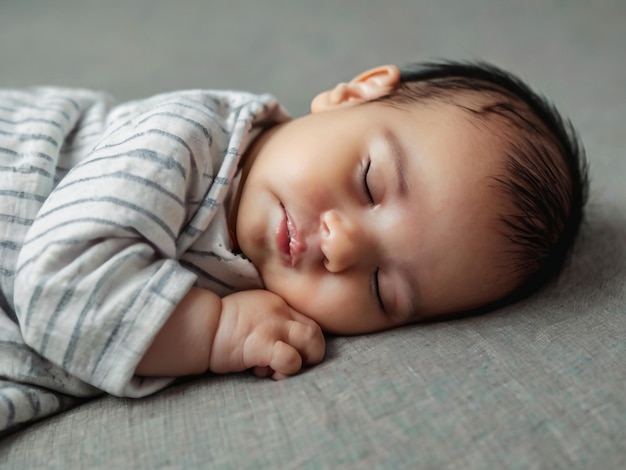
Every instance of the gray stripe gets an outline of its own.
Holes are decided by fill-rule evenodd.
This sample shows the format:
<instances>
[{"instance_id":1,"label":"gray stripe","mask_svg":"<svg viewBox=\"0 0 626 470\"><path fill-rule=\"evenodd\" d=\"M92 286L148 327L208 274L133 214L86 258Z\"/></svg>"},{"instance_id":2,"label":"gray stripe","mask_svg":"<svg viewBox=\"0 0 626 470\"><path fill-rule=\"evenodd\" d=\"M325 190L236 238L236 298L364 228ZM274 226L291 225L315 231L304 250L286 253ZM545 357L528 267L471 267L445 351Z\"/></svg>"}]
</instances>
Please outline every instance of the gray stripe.
<instances>
[{"instance_id":1,"label":"gray stripe","mask_svg":"<svg viewBox=\"0 0 626 470\"><path fill-rule=\"evenodd\" d=\"M20 92L18 93L32 100L42 101L49 104L56 103L68 103L73 106L76 110L80 109L78 102L69 96L61 94L63 90L56 90L53 96L48 90L34 87L30 89L13 89L14 92ZM23 101L13 96L3 96L4 99L12 103L31 107L35 109L40 109L42 110L51 109L50 107L39 107L29 102ZM52 109L58 109L56 106Z\"/></svg>"},{"instance_id":2,"label":"gray stripe","mask_svg":"<svg viewBox=\"0 0 626 470\"><path fill-rule=\"evenodd\" d=\"M12 388L19 390L27 399L30 405L33 418L39 414L41 408L40 401L37 396L37 392L41 391L33 387L26 386L22 384L18 383L14 383Z\"/></svg>"},{"instance_id":3,"label":"gray stripe","mask_svg":"<svg viewBox=\"0 0 626 470\"><path fill-rule=\"evenodd\" d=\"M27 260L21 263L15 274L17 277L21 272L21 271L29 265L34 261L39 258L40 254L46 252L51 246L58 245L76 245L84 242L84 240L63 239L65 240L56 240L48 243L43 247L37 250L36 254Z\"/></svg>"},{"instance_id":4,"label":"gray stripe","mask_svg":"<svg viewBox=\"0 0 626 470\"><path fill-rule=\"evenodd\" d=\"M70 302L74 294L76 285L83 279L79 277L72 281L72 283L66 289L62 297L51 316L49 318L44 334L42 338L39 350L40 354L45 357L45 353L51 336L54 331L54 326L57 320L66 307ZM76 329L76 325L72 333L72 342ZM65 369L65 364L62 365Z\"/></svg>"},{"instance_id":5,"label":"gray stripe","mask_svg":"<svg viewBox=\"0 0 626 470\"><path fill-rule=\"evenodd\" d=\"M147 135L154 134L174 141L182 145L189 153L193 160L194 158L195 160L193 152L186 142L178 136L174 134L164 131L160 129L149 129L149 130L142 132L137 133L130 137L120 142L103 146L101 147L97 147L94 149L94 153L99 151L116 147L123 145L135 139L143 137Z\"/></svg>"},{"instance_id":6,"label":"gray stripe","mask_svg":"<svg viewBox=\"0 0 626 470\"><path fill-rule=\"evenodd\" d=\"M79 183L109 178L117 178L138 183L145 187L149 187L158 191L172 199L182 207L184 203L177 195L164 188L154 181L134 175L134 174L121 171L117 171L115 172L92 177L89 177L73 180L57 188L57 192L58 192Z\"/></svg>"},{"instance_id":7,"label":"gray stripe","mask_svg":"<svg viewBox=\"0 0 626 470\"><path fill-rule=\"evenodd\" d=\"M96 223L104 225L112 226L117 228L125 230L132 233L134 231L127 226L117 223L107 219L103 219L94 217L85 217L83 218L75 219L58 224L32 238L25 241L23 245L27 245L39 239L44 237L51 232L61 227L73 224L86 223ZM71 240L71 242L79 243L86 240Z\"/></svg>"},{"instance_id":8,"label":"gray stripe","mask_svg":"<svg viewBox=\"0 0 626 470\"><path fill-rule=\"evenodd\" d=\"M19 225L30 226L31 226L34 220L35 219L28 219L6 214L0 214L0 221L5 221L9 223L14 223Z\"/></svg>"},{"instance_id":9,"label":"gray stripe","mask_svg":"<svg viewBox=\"0 0 626 470\"><path fill-rule=\"evenodd\" d=\"M221 262L225 262L229 261L228 259L224 257L219 255L212 251L208 251L188 249L184 252L187 254L193 255L206 258L212 258L217 260Z\"/></svg>"},{"instance_id":10,"label":"gray stripe","mask_svg":"<svg viewBox=\"0 0 626 470\"><path fill-rule=\"evenodd\" d=\"M154 112L138 122L136 125L140 125L153 118L157 116L164 116L182 120L190 124L200 130L203 134L205 138L209 141L210 146L212 142L212 137L208 129L198 122L192 119L186 117L180 114L171 112Z\"/></svg>"},{"instance_id":11,"label":"gray stripe","mask_svg":"<svg viewBox=\"0 0 626 470\"><path fill-rule=\"evenodd\" d=\"M8 196L26 200L32 200L43 203L47 197L33 193L23 191L7 190L0 190L0 196Z\"/></svg>"},{"instance_id":12,"label":"gray stripe","mask_svg":"<svg viewBox=\"0 0 626 470\"><path fill-rule=\"evenodd\" d=\"M23 158L32 156L46 160L52 163L53 158L45 153L39 152L29 152L19 153L9 148L4 147L0 147L0 153L8 154L16 158Z\"/></svg>"},{"instance_id":13,"label":"gray stripe","mask_svg":"<svg viewBox=\"0 0 626 470\"><path fill-rule=\"evenodd\" d=\"M13 277L15 273L14 271L7 269L3 267L0 267L0 275L4 277Z\"/></svg>"},{"instance_id":14,"label":"gray stripe","mask_svg":"<svg viewBox=\"0 0 626 470\"><path fill-rule=\"evenodd\" d=\"M29 301L29 304L26 310L26 314L21 323L25 326L22 328L28 328L36 305L43 291L43 287L39 284L35 288L31 297Z\"/></svg>"},{"instance_id":15,"label":"gray stripe","mask_svg":"<svg viewBox=\"0 0 626 470\"><path fill-rule=\"evenodd\" d=\"M39 220L43 219L57 212L67 208L90 203L110 203L138 213L148 218L161 227L164 232L174 241L177 237L167 224L158 216L154 213L142 207L119 198L108 196L94 197L74 200L65 204L55 207L47 212L37 215ZM90 220L92 218L78 218L67 222L74 222L86 220ZM57 228L65 224L60 224L43 233L51 232L49 231ZM32 239L28 240L28 244L43 235L42 234Z\"/></svg>"},{"instance_id":16,"label":"gray stripe","mask_svg":"<svg viewBox=\"0 0 626 470\"><path fill-rule=\"evenodd\" d=\"M8 249L9 250L14 251L18 251L21 249L22 245L23 244L19 243L9 240L1 240L0 243L0 248Z\"/></svg>"},{"instance_id":17,"label":"gray stripe","mask_svg":"<svg viewBox=\"0 0 626 470\"><path fill-rule=\"evenodd\" d=\"M165 299L169 301L170 303L174 303L174 301L168 298L163 295L163 291L165 290L165 286L169 284L170 279L175 270L172 268L164 273L152 289L152 291L160 297Z\"/></svg>"},{"instance_id":18,"label":"gray stripe","mask_svg":"<svg viewBox=\"0 0 626 470\"><path fill-rule=\"evenodd\" d=\"M191 237L196 237L203 233L203 230L196 228L189 224L190 225L185 226L182 232Z\"/></svg>"},{"instance_id":19,"label":"gray stripe","mask_svg":"<svg viewBox=\"0 0 626 470\"><path fill-rule=\"evenodd\" d=\"M207 197L202 200L201 205L203 207L207 207L212 208L216 206L217 205L217 201L213 198L211 198Z\"/></svg>"},{"instance_id":20,"label":"gray stripe","mask_svg":"<svg viewBox=\"0 0 626 470\"><path fill-rule=\"evenodd\" d=\"M229 106L229 115L232 116L236 116L236 118L237 122L246 121L248 121L250 117L254 117L257 115L255 114L251 114L248 118L247 116L243 118L239 116L239 112L240 113L242 109L247 107L254 102L250 101L246 101L244 102L238 106L232 107ZM265 109L267 105L263 103L263 109Z\"/></svg>"},{"instance_id":21,"label":"gray stripe","mask_svg":"<svg viewBox=\"0 0 626 470\"><path fill-rule=\"evenodd\" d=\"M101 275L91 292L76 321L62 363L62 367L67 370L71 363L77 348L78 343L81 338L80 331L89 311L95 302L96 295L108 282L110 278L114 277L115 271L124 266L129 258L138 256L142 257L140 252L130 252L125 255L118 258L114 264L105 272ZM102 351L96 361L99 362L102 355L106 354L106 351ZM46 333L51 329L51 322L49 322ZM70 296L73 295L73 287ZM142 289L143 285L139 288Z\"/></svg>"},{"instance_id":22,"label":"gray stripe","mask_svg":"<svg viewBox=\"0 0 626 470\"><path fill-rule=\"evenodd\" d=\"M46 134L27 134L11 132L1 131L0 129L0 135L10 136L12 137L17 136L20 142L24 142L34 140L41 140L47 142L51 144L55 147L58 147L58 142L52 137Z\"/></svg>"},{"instance_id":23,"label":"gray stripe","mask_svg":"<svg viewBox=\"0 0 626 470\"><path fill-rule=\"evenodd\" d=\"M20 120L14 120L16 121L0 118L0 123L15 125L23 124L28 123L40 123L47 124L51 125L60 129L62 128L60 124L55 121L47 119L39 118L27 118Z\"/></svg>"},{"instance_id":24,"label":"gray stripe","mask_svg":"<svg viewBox=\"0 0 626 470\"><path fill-rule=\"evenodd\" d=\"M100 161L119 158L133 157L142 159L157 163L168 169L176 169L184 179L186 175L185 170L182 164L181 164L173 158L168 156L146 148L140 148L117 154L91 158L77 164L74 168L78 168ZM91 154L93 155L99 150L95 150Z\"/></svg>"},{"instance_id":25,"label":"gray stripe","mask_svg":"<svg viewBox=\"0 0 626 470\"><path fill-rule=\"evenodd\" d=\"M112 332L109 336L100 354L92 371L92 375L95 375L98 368L103 358L106 354L104 353L117 338L118 333L124 323L126 325L127 329L132 331L139 316L137 315L132 316L132 322L129 326L126 314L133 309L136 302L142 290L137 290L126 305L122 309L115 326ZM173 300L163 296L163 290L165 289L165 285L169 284L169 281L174 270L170 269L163 274L155 284L155 286L151 289L154 294L168 301L174 306L175 302Z\"/></svg>"},{"instance_id":26,"label":"gray stripe","mask_svg":"<svg viewBox=\"0 0 626 470\"><path fill-rule=\"evenodd\" d=\"M190 262L184 260L180 260L179 263L188 270L198 274L216 284L231 290L234 290L233 286L221 280L207 272Z\"/></svg>"},{"instance_id":27,"label":"gray stripe","mask_svg":"<svg viewBox=\"0 0 626 470\"><path fill-rule=\"evenodd\" d=\"M8 172L24 174L31 174L36 173L46 177L52 177L52 174L46 170L42 168L30 165L26 166L0 166L0 172Z\"/></svg>"},{"instance_id":28,"label":"gray stripe","mask_svg":"<svg viewBox=\"0 0 626 470\"><path fill-rule=\"evenodd\" d=\"M55 96L48 100L49 101L63 101L71 104L77 111L80 110L80 106L77 101L69 97L65 96Z\"/></svg>"},{"instance_id":29,"label":"gray stripe","mask_svg":"<svg viewBox=\"0 0 626 470\"><path fill-rule=\"evenodd\" d=\"M206 111L206 108L202 108L201 106L207 106L204 102L199 106L193 106L187 103L180 102L176 101L177 102L168 102L155 107L155 109L170 105L176 105L176 106L194 110L195 111L202 114L205 117L214 125L218 127L218 128L223 134L227 134L228 130L224 127L221 124L219 117L212 113ZM220 106L220 103L215 100L207 100L212 101Z\"/></svg>"},{"instance_id":30,"label":"gray stripe","mask_svg":"<svg viewBox=\"0 0 626 470\"><path fill-rule=\"evenodd\" d=\"M109 335L104 345L98 355L91 373L92 377L96 375L97 370L110 347L117 339L118 334L124 322L127 321L127 314L135 304L142 290L136 290L125 306L123 307L117 320L115 326ZM133 325L137 317L133 317Z\"/></svg>"},{"instance_id":31,"label":"gray stripe","mask_svg":"<svg viewBox=\"0 0 626 470\"><path fill-rule=\"evenodd\" d=\"M31 103L26 102L11 98L12 99L7 100L13 105L22 108L48 112L53 112L61 114L67 121L70 121L70 115L64 109L57 106L38 106ZM16 108L14 107L0 106L0 110L1 109L11 112L21 111L23 109Z\"/></svg>"},{"instance_id":32,"label":"gray stripe","mask_svg":"<svg viewBox=\"0 0 626 470\"><path fill-rule=\"evenodd\" d=\"M5 426L0 429L6 429L14 424L15 414L15 407L13 402L4 392L0 387L0 396L5 402L7 407L8 413L6 422Z\"/></svg>"},{"instance_id":33,"label":"gray stripe","mask_svg":"<svg viewBox=\"0 0 626 470\"><path fill-rule=\"evenodd\" d=\"M82 141L86 139L102 135L102 130L95 131L87 133L83 133L82 131L84 131L85 127L84 127L80 129L82 133L77 137ZM100 124L100 121L92 123L93 124Z\"/></svg>"}]
</instances>

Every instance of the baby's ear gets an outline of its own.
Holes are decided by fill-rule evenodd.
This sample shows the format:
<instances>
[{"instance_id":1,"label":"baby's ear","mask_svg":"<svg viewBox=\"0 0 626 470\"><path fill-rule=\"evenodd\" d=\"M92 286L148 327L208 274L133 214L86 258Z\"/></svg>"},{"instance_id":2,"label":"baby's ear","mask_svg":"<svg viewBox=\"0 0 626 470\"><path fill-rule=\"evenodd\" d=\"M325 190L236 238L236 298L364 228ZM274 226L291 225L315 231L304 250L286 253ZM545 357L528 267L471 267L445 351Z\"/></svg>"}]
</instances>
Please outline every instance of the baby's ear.
<instances>
[{"instance_id":1,"label":"baby's ear","mask_svg":"<svg viewBox=\"0 0 626 470\"><path fill-rule=\"evenodd\" d=\"M330 90L320 93L312 100L311 107L311 112L315 113L332 109L339 106L353 105L373 100L386 95L390 93L398 87L400 83L400 73L398 68L393 65L383 65L369 70L359 75L347 83L340 83Z\"/></svg>"}]
</instances>

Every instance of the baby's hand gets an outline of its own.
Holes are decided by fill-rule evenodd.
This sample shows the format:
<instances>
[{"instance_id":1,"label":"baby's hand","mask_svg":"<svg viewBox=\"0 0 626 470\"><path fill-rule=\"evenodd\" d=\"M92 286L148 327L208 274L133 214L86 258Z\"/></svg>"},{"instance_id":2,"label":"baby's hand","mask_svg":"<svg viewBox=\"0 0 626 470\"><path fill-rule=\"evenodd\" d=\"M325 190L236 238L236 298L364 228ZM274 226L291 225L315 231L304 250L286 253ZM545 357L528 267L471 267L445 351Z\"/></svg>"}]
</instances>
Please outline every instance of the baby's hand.
<instances>
[{"instance_id":1,"label":"baby's hand","mask_svg":"<svg viewBox=\"0 0 626 470\"><path fill-rule=\"evenodd\" d=\"M314 321L290 308L282 298L268 291L262 290L252 290L234 293L222 299L222 309L218 327L211 350L209 369L216 373L236 372L251 369L259 376L270 376L276 380L298 373L303 365L313 365L322 361L325 351L325 341L320 327Z\"/></svg>"}]
</instances>

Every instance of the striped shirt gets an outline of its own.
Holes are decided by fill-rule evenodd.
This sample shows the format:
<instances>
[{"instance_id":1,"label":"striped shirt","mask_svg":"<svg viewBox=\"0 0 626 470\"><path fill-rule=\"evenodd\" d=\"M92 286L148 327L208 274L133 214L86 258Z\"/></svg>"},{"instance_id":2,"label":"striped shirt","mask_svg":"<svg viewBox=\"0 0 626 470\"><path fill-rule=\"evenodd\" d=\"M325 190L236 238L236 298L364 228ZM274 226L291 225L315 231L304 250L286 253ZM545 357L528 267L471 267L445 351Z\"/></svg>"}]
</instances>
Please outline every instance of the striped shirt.
<instances>
[{"instance_id":1,"label":"striped shirt","mask_svg":"<svg viewBox=\"0 0 626 470\"><path fill-rule=\"evenodd\" d=\"M263 285L249 260L232 252L225 219L238 182L238 165L242 152L263 127L288 118L272 97L238 92L188 91L165 94L116 106L107 95L91 91L55 88L0 90L0 350L0 430L70 407L73 397L92 396L102 391L121 396L139 397L155 392L170 383L172 378L142 378L133 375L136 366L173 309L194 283L222 295Z\"/></svg>"}]
</instances>

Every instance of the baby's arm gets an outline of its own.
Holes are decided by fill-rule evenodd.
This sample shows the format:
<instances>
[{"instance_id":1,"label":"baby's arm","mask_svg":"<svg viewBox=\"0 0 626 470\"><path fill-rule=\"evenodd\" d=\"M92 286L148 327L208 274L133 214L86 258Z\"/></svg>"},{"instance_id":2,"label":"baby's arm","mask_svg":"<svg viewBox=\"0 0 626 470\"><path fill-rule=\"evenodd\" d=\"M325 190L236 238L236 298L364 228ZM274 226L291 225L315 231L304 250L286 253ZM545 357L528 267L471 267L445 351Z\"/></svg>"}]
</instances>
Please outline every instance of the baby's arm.
<instances>
[{"instance_id":1,"label":"baby's arm","mask_svg":"<svg viewBox=\"0 0 626 470\"><path fill-rule=\"evenodd\" d=\"M25 195L38 201L52 189L39 211L22 220L30 226L20 250L15 274L13 304L24 342L34 351L75 378L114 395L137 397L153 393L171 381L169 377L144 379L134 376L138 364L156 335L197 280L198 275L180 263L181 256L207 227L212 204L220 204L223 196L221 177L230 179L237 165L220 165L235 117L227 112L235 102L253 109L263 106L245 97L224 103L209 93L195 91L160 96L126 104L86 120L98 135L77 148L71 171L57 184L53 179L56 164L63 166L67 159L51 160L45 170L51 174L43 183L32 184L27 173L20 184L31 189ZM56 127L44 149L52 155L62 150L73 156L72 138L62 145L63 134ZM235 121L243 133L245 117ZM58 99L53 96L50 106L56 109ZM226 158L236 163L235 154Z\"/></svg>"},{"instance_id":2,"label":"baby's arm","mask_svg":"<svg viewBox=\"0 0 626 470\"><path fill-rule=\"evenodd\" d=\"M135 371L137 375L152 376L178 376L203 373L208 370L217 373L237 372L252 368L257 375L269 376L277 380L297 373L303 364L314 365L323 359L325 347L324 338L320 328L314 321L290 308L280 297L268 291L256 290L238 292L222 298L207 290L193 287L178 305L157 335Z\"/></svg>"}]
</instances>

